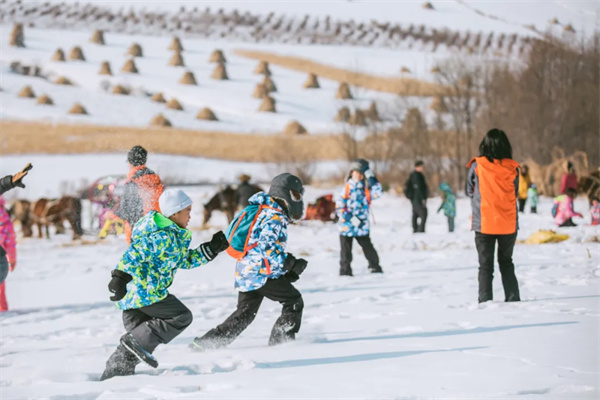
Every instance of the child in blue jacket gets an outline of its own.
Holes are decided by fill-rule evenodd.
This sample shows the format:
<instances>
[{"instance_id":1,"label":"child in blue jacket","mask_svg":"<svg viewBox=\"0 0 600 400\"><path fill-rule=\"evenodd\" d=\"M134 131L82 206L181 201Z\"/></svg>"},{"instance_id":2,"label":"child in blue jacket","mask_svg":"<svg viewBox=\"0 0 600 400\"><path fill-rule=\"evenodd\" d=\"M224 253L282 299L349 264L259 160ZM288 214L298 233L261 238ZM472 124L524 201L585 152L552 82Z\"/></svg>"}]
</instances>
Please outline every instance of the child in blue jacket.
<instances>
[{"instance_id":1,"label":"child in blue jacket","mask_svg":"<svg viewBox=\"0 0 600 400\"><path fill-rule=\"evenodd\" d=\"M239 291L237 308L225 321L202 336L196 337L190 347L194 352L226 346L235 340L253 321L264 298L279 302L283 306L281 314L273 326L268 345L274 345L293 340L300 328L303 309L303 301L300 292L292 285L307 266L307 261L286 252L288 223L300 220L303 214L303 195L304 191L302 180L288 172L274 177L268 193L260 192L249 198L249 207L256 205L264 206L258 213L254 224L248 234L247 251L236 263L235 288Z\"/></svg>"},{"instance_id":2,"label":"child in blue jacket","mask_svg":"<svg viewBox=\"0 0 600 400\"><path fill-rule=\"evenodd\" d=\"M455 225L456 207L456 197L448 183L444 182L440 184L439 188L442 194L442 203L439 208L437 212L444 210L444 214L447 218L448 222L448 226L449 232L454 232Z\"/></svg>"}]
</instances>

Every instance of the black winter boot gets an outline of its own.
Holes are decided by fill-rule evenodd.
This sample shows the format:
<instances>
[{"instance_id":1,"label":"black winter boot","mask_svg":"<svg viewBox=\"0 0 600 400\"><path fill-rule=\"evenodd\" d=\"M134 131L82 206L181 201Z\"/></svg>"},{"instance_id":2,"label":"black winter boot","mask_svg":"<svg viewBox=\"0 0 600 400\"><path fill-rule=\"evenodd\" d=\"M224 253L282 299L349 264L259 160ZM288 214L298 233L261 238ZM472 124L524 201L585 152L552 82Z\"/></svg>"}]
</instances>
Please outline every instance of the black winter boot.
<instances>
[{"instance_id":1,"label":"black winter boot","mask_svg":"<svg viewBox=\"0 0 600 400\"><path fill-rule=\"evenodd\" d=\"M122 346L132 355L141 361L142 361L154 368L158 368L158 362L154 356L140 345L137 341L132 335L128 333L121 337L120 341Z\"/></svg>"},{"instance_id":2,"label":"black winter boot","mask_svg":"<svg viewBox=\"0 0 600 400\"><path fill-rule=\"evenodd\" d=\"M124 346L119 345L113 354L109 358L106 363L106 368L100 379L102 381L117 376L123 376L134 375L136 365L140 362L137 358L123 347Z\"/></svg>"},{"instance_id":3,"label":"black winter boot","mask_svg":"<svg viewBox=\"0 0 600 400\"><path fill-rule=\"evenodd\" d=\"M383 273L381 266L377 265L378 266L373 266L368 268L371 274L372 273Z\"/></svg>"}]
</instances>

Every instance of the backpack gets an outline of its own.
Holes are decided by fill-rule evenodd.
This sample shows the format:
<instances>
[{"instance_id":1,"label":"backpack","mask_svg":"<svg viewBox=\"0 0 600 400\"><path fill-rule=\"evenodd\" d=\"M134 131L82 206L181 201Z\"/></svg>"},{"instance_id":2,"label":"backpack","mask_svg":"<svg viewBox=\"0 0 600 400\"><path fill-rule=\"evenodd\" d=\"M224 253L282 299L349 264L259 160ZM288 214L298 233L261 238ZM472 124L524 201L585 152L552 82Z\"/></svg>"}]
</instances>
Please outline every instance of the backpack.
<instances>
[{"instance_id":1,"label":"backpack","mask_svg":"<svg viewBox=\"0 0 600 400\"><path fill-rule=\"evenodd\" d=\"M248 246L250 235L261 211L264 209L277 209L266 205L251 204L239 213L233 220L227 229L225 235L230 245L226 250L227 254L236 259L239 260L245 256L247 252L258 245L258 242L251 246Z\"/></svg>"},{"instance_id":2,"label":"backpack","mask_svg":"<svg viewBox=\"0 0 600 400\"><path fill-rule=\"evenodd\" d=\"M406 182L404 188L404 194L405 194L407 198L412 200L414 193L414 186L411 179L412 175L411 175Z\"/></svg>"}]
</instances>

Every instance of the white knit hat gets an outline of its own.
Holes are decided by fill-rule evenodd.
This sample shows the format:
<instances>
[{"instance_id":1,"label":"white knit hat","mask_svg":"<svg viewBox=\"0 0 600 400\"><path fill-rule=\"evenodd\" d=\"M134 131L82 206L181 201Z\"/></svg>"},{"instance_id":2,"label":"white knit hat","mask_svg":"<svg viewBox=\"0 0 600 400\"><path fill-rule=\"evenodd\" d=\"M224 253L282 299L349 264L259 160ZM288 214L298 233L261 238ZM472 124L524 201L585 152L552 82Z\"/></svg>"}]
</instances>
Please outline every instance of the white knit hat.
<instances>
[{"instance_id":1,"label":"white knit hat","mask_svg":"<svg viewBox=\"0 0 600 400\"><path fill-rule=\"evenodd\" d=\"M159 199L159 205L161 212L165 217L169 217L178 212L192 205L192 201L190 197L185 193L181 190L177 189L166 189L162 194Z\"/></svg>"}]
</instances>

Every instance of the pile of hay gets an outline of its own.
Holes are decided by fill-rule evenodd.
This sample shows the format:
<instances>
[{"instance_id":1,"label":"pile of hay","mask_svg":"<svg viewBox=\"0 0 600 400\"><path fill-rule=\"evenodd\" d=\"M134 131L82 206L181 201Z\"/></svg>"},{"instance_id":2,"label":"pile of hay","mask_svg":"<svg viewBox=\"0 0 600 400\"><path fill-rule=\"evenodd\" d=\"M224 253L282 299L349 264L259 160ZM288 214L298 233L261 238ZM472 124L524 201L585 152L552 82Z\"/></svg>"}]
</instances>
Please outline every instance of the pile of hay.
<instances>
[{"instance_id":1,"label":"pile of hay","mask_svg":"<svg viewBox=\"0 0 600 400\"><path fill-rule=\"evenodd\" d=\"M197 83L194 75L191 71L187 71L182 77L179 81L180 84L193 85L197 85Z\"/></svg>"},{"instance_id":2,"label":"pile of hay","mask_svg":"<svg viewBox=\"0 0 600 400\"><path fill-rule=\"evenodd\" d=\"M55 85L56 84L65 85L73 85L72 81L71 81L67 78L63 76L61 76L54 80Z\"/></svg>"},{"instance_id":3,"label":"pile of hay","mask_svg":"<svg viewBox=\"0 0 600 400\"><path fill-rule=\"evenodd\" d=\"M535 244L556 243L561 242L569 239L569 235L563 234L558 234L552 230L539 230L539 231L529 236L530 237L525 240L521 243L530 244Z\"/></svg>"},{"instance_id":4,"label":"pile of hay","mask_svg":"<svg viewBox=\"0 0 600 400\"><path fill-rule=\"evenodd\" d=\"M352 114L348 122L352 125L357 126L365 126L366 124L366 119L364 114L362 110L358 109L356 109L354 113L355 114Z\"/></svg>"},{"instance_id":5,"label":"pile of hay","mask_svg":"<svg viewBox=\"0 0 600 400\"><path fill-rule=\"evenodd\" d=\"M347 83L343 82L339 85L336 95L336 98L341 99L352 99L353 97L350 91L350 89Z\"/></svg>"},{"instance_id":6,"label":"pile of hay","mask_svg":"<svg viewBox=\"0 0 600 400\"><path fill-rule=\"evenodd\" d=\"M260 105L258 111L267 112L271 112L276 113L276 106L275 108L276 103L275 99L267 95L263 99L263 100Z\"/></svg>"},{"instance_id":7,"label":"pile of hay","mask_svg":"<svg viewBox=\"0 0 600 400\"><path fill-rule=\"evenodd\" d=\"M170 121L161 114L159 114L153 118L150 123L151 126L166 127L171 127L172 125Z\"/></svg>"},{"instance_id":8,"label":"pile of hay","mask_svg":"<svg viewBox=\"0 0 600 400\"><path fill-rule=\"evenodd\" d=\"M217 117L216 116L210 108L203 108L203 109L199 111L196 117L197 119L202 120L214 121L218 121Z\"/></svg>"},{"instance_id":9,"label":"pile of hay","mask_svg":"<svg viewBox=\"0 0 600 400\"><path fill-rule=\"evenodd\" d=\"M381 121L377 107L375 102L373 101L372 101L369 108L367 110L363 110L363 113L365 117L373 121Z\"/></svg>"},{"instance_id":10,"label":"pile of hay","mask_svg":"<svg viewBox=\"0 0 600 400\"><path fill-rule=\"evenodd\" d=\"M21 89L22 90L18 93L18 97L25 98L32 98L36 97L35 94L32 89L31 86L28 85Z\"/></svg>"},{"instance_id":11,"label":"pile of hay","mask_svg":"<svg viewBox=\"0 0 600 400\"><path fill-rule=\"evenodd\" d=\"M268 95L268 92L266 88L262 83L258 83L255 88L253 93L253 97L262 99L264 97Z\"/></svg>"},{"instance_id":12,"label":"pile of hay","mask_svg":"<svg viewBox=\"0 0 600 400\"><path fill-rule=\"evenodd\" d=\"M411 73L411 71L408 67L404 66L401 69L401 73Z\"/></svg>"},{"instance_id":13,"label":"pile of hay","mask_svg":"<svg viewBox=\"0 0 600 400\"><path fill-rule=\"evenodd\" d=\"M175 51L180 52L184 50L180 40L179 37L175 36L170 44L168 49L171 50Z\"/></svg>"},{"instance_id":14,"label":"pile of hay","mask_svg":"<svg viewBox=\"0 0 600 400\"><path fill-rule=\"evenodd\" d=\"M92 35L90 39L90 42L95 43L101 45L105 45L103 31L99 30L95 30Z\"/></svg>"},{"instance_id":15,"label":"pile of hay","mask_svg":"<svg viewBox=\"0 0 600 400\"><path fill-rule=\"evenodd\" d=\"M424 9L434 10L434 6L429 2L427 2L423 4L422 7Z\"/></svg>"},{"instance_id":16,"label":"pile of hay","mask_svg":"<svg viewBox=\"0 0 600 400\"><path fill-rule=\"evenodd\" d=\"M161 92L157 92L159 93L155 93L151 98L152 101L160 103L166 103L166 100Z\"/></svg>"},{"instance_id":17,"label":"pile of hay","mask_svg":"<svg viewBox=\"0 0 600 400\"><path fill-rule=\"evenodd\" d=\"M286 135L298 135L307 134L307 131L298 121L294 120L290 122L289 122L284 129L283 133Z\"/></svg>"},{"instance_id":18,"label":"pile of hay","mask_svg":"<svg viewBox=\"0 0 600 400\"><path fill-rule=\"evenodd\" d=\"M129 95L130 93L130 89L122 86L120 85L116 85L112 87L112 94Z\"/></svg>"},{"instance_id":19,"label":"pile of hay","mask_svg":"<svg viewBox=\"0 0 600 400\"><path fill-rule=\"evenodd\" d=\"M349 108L344 106L338 110L337 114L334 120L337 122L348 122L350 118L350 112Z\"/></svg>"},{"instance_id":20,"label":"pile of hay","mask_svg":"<svg viewBox=\"0 0 600 400\"><path fill-rule=\"evenodd\" d=\"M264 61L260 61L258 65L256 67L254 71L255 74L262 74L266 76L270 76L272 74L271 73L268 62Z\"/></svg>"},{"instance_id":21,"label":"pile of hay","mask_svg":"<svg viewBox=\"0 0 600 400\"><path fill-rule=\"evenodd\" d=\"M38 97L36 102L37 104L46 105L52 105L54 104L52 100L48 95L45 94Z\"/></svg>"},{"instance_id":22,"label":"pile of hay","mask_svg":"<svg viewBox=\"0 0 600 400\"><path fill-rule=\"evenodd\" d=\"M226 65L222 63L218 63L211 75L211 78L217 80L229 80L228 75L225 66Z\"/></svg>"},{"instance_id":23,"label":"pile of hay","mask_svg":"<svg viewBox=\"0 0 600 400\"><path fill-rule=\"evenodd\" d=\"M68 112L69 114L73 114L86 115L88 114L87 110L79 103L75 103Z\"/></svg>"},{"instance_id":24,"label":"pile of hay","mask_svg":"<svg viewBox=\"0 0 600 400\"><path fill-rule=\"evenodd\" d=\"M445 103L442 97L440 96L435 96L429 106L429 109L434 111L437 113L447 113L448 111L447 105Z\"/></svg>"},{"instance_id":25,"label":"pile of hay","mask_svg":"<svg viewBox=\"0 0 600 400\"><path fill-rule=\"evenodd\" d=\"M553 24L557 25L561 23L559 21L555 16L550 22Z\"/></svg>"},{"instance_id":26,"label":"pile of hay","mask_svg":"<svg viewBox=\"0 0 600 400\"><path fill-rule=\"evenodd\" d=\"M178 110L183 110L183 108L181 104L179 103L177 99L173 98L172 98L166 103L166 107L169 109Z\"/></svg>"},{"instance_id":27,"label":"pile of hay","mask_svg":"<svg viewBox=\"0 0 600 400\"><path fill-rule=\"evenodd\" d=\"M439 67L436 66L431 69L431 73L440 73L441 71Z\"/></svg>"},{"instance_id":28,"label":"pile of hay","mask_svg":"<svg viewBox=\"0 0 600 400\"><path fill-rule=\"evenodd\" d=\"M183 58L180 51L175 51L169 61L168 65L171 66L185 66Z\"/></svg>"},{"instance_id":29,"label":"pile of hay","mask_svg":"<svg viewBox=\"0 0 600 400\"><path fill-rule=\"evenodd\" d=\"M129 59L124 65L121 70L121 72L128 73L132 73L136 74L139 72L135 64L133 59Z\"/></svg>"},{"instance_id":30,"label":"pile of hay","mask_svg":"<svg viewBox=\"0 0 600 400\"><path fill-rule=\"evenodd\" d=\"M53 53L52 60L54 61L61 62L65 62L65 55L63 50L59 48Z\"/></svg>"},{"instance_id":31,"label":"pile of hay","mask_svg":"<svg viewBox=\"0 0 600 400\"><path fill-rule=\"evenodd\" d=\"M210 57L209 62L214 63L226 63L226 58L225 58L223 53L222 50L218 49L215 49L212 53Z\"/></svg>"},{"instance_id":32,"label":"pile of hay","mask_svg":"<svg viewBox=\"0 0 600 400\"><path fill-rule=\"evenodd\" d=\"M320 88L320 87L317 76L313 73L310 73L306 81L303 86L305 88Z\"/></svg>"},{"instance_id":33,"label":"pile of hay","mask_svg":"<svg viewBox=\"0 0 600 400\"><path fill-rule=\"evenodd\" d=\"M274 82L269 76L265 76L263 80L262 84L269 93L273 92L277 92L277 88Z\"/></svg>"},{"instance_id":34,"label":"pile of hay","mask_svg":"<svg viewBox=\"0 0 600 400\"><path fill-rule=\"evenodd\" d=\"M103 61L101 65L101 67L98 74L103 75L111 75L112 77L112 73L110 65L108 61Z\"/></svg>"},{"instance_id":35,"label":"pile of hay","mask_svg":"<svg viewBox=\"0 0 600 400\"><path fill-rule=\"evenodd\" d=\"M565 26L564 29L565 32L569 32L574 33L575 31L572 25L570 24L569 24Z\"/></svg>"},{"instance_id":36,"label":"pile of hay","mask_svg":"<svg viewBox=\"0 0 600 400\"><path fill-rule=\"evenodd\" d=\"M133 43L129 48L127 52L127 54L131 55L133 57L143 57L143 52L142 48L139 44L135 43Z\"/></svg>"},{"instance_id":37,"label":"pile of hay","mask_svg":"<svg viewBox=\"0 0 600 400\"><path fill-rule=\"evenodd\" d=\"M69 60L74 60L85 61L85 58L82 49L78 46L74 46L69 53L69 57L68 55Z\"/></svg>"},{"instance_id":38,"label":"pile of hay","mask_svg":"<svg viewBox=\"0 0 600 400\"><path fill-rule=\"evenodd\" d=\"M14 25L10 35L10 42L9 42L11 46L20 47L25 47L24 40L24 34L23 25L19 23L18 23Z\"/></svg>"}]
</instances>

